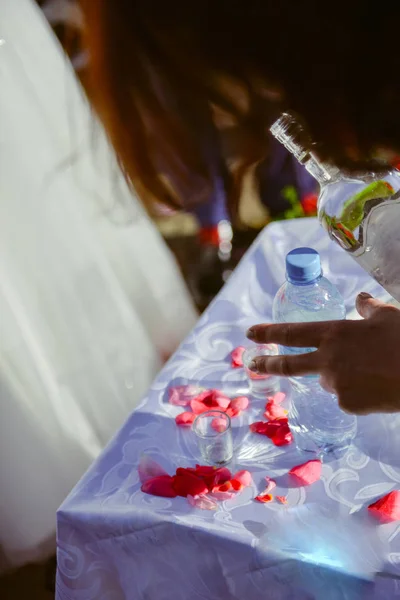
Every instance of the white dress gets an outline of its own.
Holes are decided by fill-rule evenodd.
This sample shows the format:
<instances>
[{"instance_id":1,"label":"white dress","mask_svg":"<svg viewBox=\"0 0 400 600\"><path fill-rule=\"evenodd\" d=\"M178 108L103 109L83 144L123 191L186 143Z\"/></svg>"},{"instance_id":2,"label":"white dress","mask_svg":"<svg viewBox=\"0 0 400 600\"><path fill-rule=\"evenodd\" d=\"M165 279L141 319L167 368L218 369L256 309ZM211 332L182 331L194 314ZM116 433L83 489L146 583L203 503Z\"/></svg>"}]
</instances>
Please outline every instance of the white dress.
<instances>
[{"instance_id":1,"label":"white dress","mask_svg":"<svg viewBox=\"0 0 400 600\"><path fill-rule=\"evenodd\" d=\"M158 233L126 185L102 131L88 107L71 68L34 0L0 0L0 247L0 553L3 565L15 565L40 556L40 547L54 535L56 509L84 471L137 404L160 367L164 357L170 354L195 323L196 313L174 261Z\"/></svg>"}]
</instances>

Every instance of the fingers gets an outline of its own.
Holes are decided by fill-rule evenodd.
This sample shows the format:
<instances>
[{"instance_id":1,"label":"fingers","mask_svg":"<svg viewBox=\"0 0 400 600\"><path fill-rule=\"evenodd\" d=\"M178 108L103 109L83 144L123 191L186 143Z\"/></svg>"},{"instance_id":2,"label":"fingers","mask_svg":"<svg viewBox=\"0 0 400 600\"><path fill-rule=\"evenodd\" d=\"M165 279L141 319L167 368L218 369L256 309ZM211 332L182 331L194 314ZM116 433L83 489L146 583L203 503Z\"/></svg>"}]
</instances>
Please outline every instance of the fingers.
<instances>
[{"instance_id":1,"label":"fingers","mask_svg":"<svg viewBox=\"0 0 400 600\"><path fill-rule=\"evenodd\" d=\"M266 374L282 376L299 376L319 373L322 367L319 352L311 352L311 353L295 355L265 356L256 357L249 366L250 370L262 374Z\"/></svg>"},{"instance_id":2,"label":"fingers","mask_svg":"<svg viewBox=\"0 0 400 600\"><path fill-rule=\"evenodd\" d=\"M368 319L372 317L376 312L379 309L386 306L386 304L374 298L368 293L362 292L357 296L356 303L356 307L358 312L364 319Z\"/></svg>"},{"instance_id":3,"label":"fingers","mask_svg":"<svg viewBox=\"0 0 400 600\"><path fill-rule=\"evenodd\" d=\"M250 328L247 333L247 337L251 340L258 343L274 343L291 347L319 347L322 339L335 325L331 322L297 323L267 324L256 325Z\"/></svg>"}]
</instances>

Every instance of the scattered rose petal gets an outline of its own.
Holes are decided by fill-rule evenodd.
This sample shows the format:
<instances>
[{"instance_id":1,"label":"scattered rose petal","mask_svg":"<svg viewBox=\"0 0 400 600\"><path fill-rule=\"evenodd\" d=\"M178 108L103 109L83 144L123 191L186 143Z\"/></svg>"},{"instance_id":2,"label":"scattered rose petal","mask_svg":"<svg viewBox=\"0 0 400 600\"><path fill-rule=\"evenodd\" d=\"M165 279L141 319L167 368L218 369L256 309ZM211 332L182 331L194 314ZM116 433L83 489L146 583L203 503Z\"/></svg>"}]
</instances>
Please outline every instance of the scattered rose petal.
<instances>
[{"instance_id":1,"label":"scattered rose petal","mask_svg":"<svg viewBox=\"0 0 400 600\"><path fill-rule=\"evenodd\" d=\"M387 523L396 521L400 520L400 491L392 491L375 502L368 506L369 511L382 523Z\"/></svg>"},{"instance_id":2,"label":"scattered rose petal","mask_svg":"<svg viewBox=\"0 0 400 600\"><path fill-rule=\"evenodd\" d=\"M207 486L208 489L211 490L217 485L223 483L230 480L232 476L230 471L227 467L222 467L218 468L210 466L204 466L196 465L195 469L190 469L195 475L202 478Z\"/></svg>"},{"instance_id":3,"label":"scattered rose petal","mask_svg":"<svg viewBox=\"0 0 400 600\"><path fill-rule=\"evenodd\" d=\"M187 497L189 504L197 508L205 510L216 510L218 506L216 502L213 499L206 495L197 496L195 497L189 494Z\"/></svg>"},{"instance_id":4,"label":"scattered rose petal","mask_svg":"<svg viewBox=\"0 0 400 600\"><path fill-rule=\"evenodd\" d=\"M269 420L274 420L280 418L285 418L287 414L287 412L283 407L278 404L276 404L272 401L268 401L266 406L266 410L264 414L265 418Z\"/></svg>"},{"instance_id":5,"label":"scattered rose petal","mask_svg":"<svg viewBox=\"0 0 400 600\"><path fill-rule=\"evenodd\" d=\"M280 446L286 445L293 442L293 437L289 427L287 418L279 418L266 422L256 422L250 425L251 431L269 437L275 445Z\"/></svg>"},{"instance_id":6,"label":"scattered rose petal","mask_svg":"<svg viewBox=\"0 0 400 600\"><path fill-rule=\"evenodd\" d=\"M190 404L192 411L196 414L200 414L214 408L223 411L227 409L230 404L230 399L221 392L217 390L206 390L191 400Z\"/></svg>"},{"instance_id":7,"label":"scattered rose petal","mask_svg":"<svg viewBox=\"0 0 400 600\"><path fill-rule=\"evenodd\" d=\"M246 487L251 485L252 483L252 477L250 472L246 470L242 470L238 472L233 476L233 480L240 482L242 485Z\"/></svg>"},{"instance_id":8,"label":"scattered rose petal","mask_svg":"<svg viewBox=\"0 0 400 600\"><path fill-rule=\"evenodd\" d=\"M272 402L275 404L280 404L285 400L286 396L286 394L282 392L277 392L272 396L267 398L268 402Z\"/></svg>"},{"instance_id":9,"label":"scattered rose petal","mask_svg":"<svg viewBox=\"0 0 400 600\"><path fill-rule=\"evenodd\" d=\"M306 462L306 463L293 467L289 472L290 475L295 477L300 481L302 485L309 485L315 482L320 479L322 470L322 462L318 459L314 459Z\"/></svg>"},{"instance_id":10,"label":"scattered rose petal","mask_svg":"<svg viewBox=\"0 0 400 600\"><path fill-rule=\"evenodd\" d=\"M219 491L211 492L210 496L215 499L218 500L224 501L229 500L235 497L236 496L236 492L232 489L231 491L225 491L227 492Z\"/></svg>"},{"instance_id":11,"label":"scattered rose petal","mask_svg":"<svg viewBox=\"0 0 400 600\"><path fill-rule=\"evenodd\" d=\"M271 439L273 443L277 446L282 446L291 444L293 441L293 436L290 430L288 425L284 425L279 428L276 433Z\"/></svg>"},{"instance_id":12,"label":"scattered rose petal","mask_svg":"<svg viewBox=\"0 0 400 600\"><path fill-rule=\"evenodd\" d=\"M249 399L245 396L240 396L231 400L230 403L229 408L234 409L232 410L237 410L241 411L246 410L249 404Z\"/></svg>"},{"instance_id":13,"label":"scattered rose petal","mask_svg":"<svg viewBox=\"0 0 400 600\"><path fill-rule=\"evenodd\" d=\"M211 425L211 426L216 432L220 433L224 432L227 428L227 419L222 417L216 417L212 420Z\"/></svg>"},{"instance_id":14,"label":"scattered rose petal","mask_svg":"<svg viewBox=\"0 0 400 600\"><path fill-rule=\"evenodd\" d=\"M174 487L174 478L168 475L161 475L148 480L144 483L141 488L142 492L156 496L166 497L170 497L172 498L178 495Z\"/></svg>"},{"instance_id":15,"label":"scattered rose petal","mask_svg":"<svg viewBox=\"0 0 400 600\"><path fill-rule=\"evenodd\" d=\"M235 479L232 479L231 482L232 487L235 492L238 492L245 488L246 486L244 485L239 481Z\"/></svg>"},{"instance_id":16,"label":"scattered rose petal","mask_svg":"<svg viewBox=\"0 0 400 600\"><path fill-rule=\"evenodd\" d=\"M212 492L225 492L232 491L233 487L232 486L231 481L227 481L214 487L212 490Z\"/></svg>"},{"instance_id":17,"label":"scattered rose petal","mask_svg":"<svg viewBox=\"0 0 400 600\"><path fill-rule=\"evenodd\" d=\"M287 504L288 502L287 497L285 496L276 496L276 500L282 504Z\"/></svg>"},{"instance_id":18,"label":"scattered rose petal","mask_svg":"<svg viewBox=\"0 0 400 600\"><path fill-rule=\"evenodd\" d=\"M276 486L276 481L273 479L267 476L265 477L267 484L266 488L264 492L264 493L268 493L272 491Z\"/></svg>"},{"instance_id":19,"label":"scattered rose petal","mask_svg":"<svg viewBox=\"0 0 400 600\"><path fill-rule=\"evenodd\" d=\"M215 404L215 408L219 408L221 410L225 410L229 407L231 402L229 398L225 396L221 395L216 395L214 400Z\"/></svg>"},{"instance_id":20,"label":"scattered rose petal","mask_svg":"<svg viewBox=\"0 0 400 600\"><path fill-rule=\"evenodd\" d=\"M239 346L232 351L231 356L231 364L232 368L238 368L243 367L243 354L245 350L244 346Z\"/></svg>"},{"instance_id":21,"label":"scattered rose petal","mask_svg":"<svg viewBox=\"0 0 400 600\"><path fill-rule=\"evenodd\" d=\"M188 406L193 398L199 395L203 390L203 388L197 386L191 385L182 385L169 388L169 403L173 405L180 406Z\"/></svg>"},{"instance_id":22,"label":"scattered rose petal","mask_svg":"<svg viewBox=\"0 0 400 600\"><path fill-rule=\"evenodd\" d=\"M229 407L228 407L225 412L231 419L234 418L238 417L241 413L241 411L240 410Z\"/></svg>"},{"instance_id":23,"label":"scattered rose petal","mask_svg":"<svg viewBox=\"0 0 400 600\"><path fill-rule=\"evenodd\" d=\"M138 468L139 479L142 484L150 480L160 476L169 476L167 472L156 462L147 455L143 455L140 460Z\"/></svg>"},{"instance_id":24,"label":"scattered rose petal","mask_svg":"<svg viewBox=\"0 0 400 600\"><path fill-rule=\"evenodd\" d=\"M203 413L209 410L211 410L202 402L200 402L195 399L190 401L190 405L193 412L196 415Z\"/></svg>"},{"instance_id":25,"label":"scattered rose petal","mask_svg":"<svg viewBox=\"0 0 400 600\"><path fill-rule=\"evenodd\" d=\"M178 426L190 427L193 423L197 415L195 413L191 412L183 412L175 417L175 421Z\"/></svg>"},{"instance_id":26,"label":"scattered rose petal","mask_svg":"<svg viewBox=\"0 0 400 600\"><path fill-rule=\"evenodd\" d=\"M272 495L268 493L269 494L262 494L255 497L255 500L262 503L268 503L274 500Z\"/></svg>"},{"instance_id":27,"label":"scattered rose petal","mask_svg":"<svg viewBox=\"0 0 400 600\"><path fill-rule=\"evenodd\" d=\"M173 478L173 487L177 495L185 497L189 495L195 496L205 494L208 492L208 488L204 481L188 470L183 468L177 468L176 474Z\"/></svg>"},{"instance_id":28,"label":"scattered rose petal","mask_svg":"<svg viewBox=\"0 0 400 600\"><path fill-rule=\"evenodd\" d=\"M266 435L266 429L267 423L260 421L250 424L250 430L254 433L258 433L262 435Z\"/></svg>"}]
</instances>

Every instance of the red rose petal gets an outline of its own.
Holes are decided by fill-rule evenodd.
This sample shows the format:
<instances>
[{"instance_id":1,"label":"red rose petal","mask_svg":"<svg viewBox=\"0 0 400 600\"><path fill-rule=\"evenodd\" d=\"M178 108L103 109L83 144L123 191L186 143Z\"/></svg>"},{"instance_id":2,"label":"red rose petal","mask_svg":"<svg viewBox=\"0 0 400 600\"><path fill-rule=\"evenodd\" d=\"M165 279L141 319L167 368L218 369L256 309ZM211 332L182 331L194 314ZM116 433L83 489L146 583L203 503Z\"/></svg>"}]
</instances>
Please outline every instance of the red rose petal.
<instances>
[{"instance_id":1,"label":"red rose petal","mask_svg":"<svg viewBox=\"0 0 400 600\"><path fill-rule=\"evenodd\" d=\"M181 413L175 417L175 421L178 426L190 427L193 423L197 415L195 413L191 412L185 412Z\"/></svg>"},{"instance_id":2,"label":"red rose petal","mask_svg":"<svg viewBox=\"0 0 400 600\"><path fill-rule=\"evenodd\" d=\"M396 521L400 520L400 491L392 491L375 502L368 506L368 508L370 511L377 519L383 523L387 523Z\"/></svg>"},{"instance_id":3,"label":"red rose petal","mask_svg":"<svg viewBox=\"0 0 400 600\"><path fill-rule=\"evenodd\" d=\"M239 481L235 479L232 479L231 482L232 487L235 492L240 492L245 486Z\"/></svg>"},{"instance_id":4,"label":"red rose petal","mask_svg":"<svg viewBox=\"0 0 400 600\"><path fill-rule=\"evenodd\" d=\"M196 469L189 471L193 472L197 476L203 479L209 490L211 490L217 485L229 481L232 477L230 470L226 467L222 467L218 468L210 466L204 466L196 465Z\"/></svg>"},{"instance_id":5,"label":"red rose petal","mask_svg":"<svg viewBox=\"0 0 400 600\"><path fill-rule=\"evenodd\" d=\"M231 400L230 403L229 408L233 409L234 410L242 411L247 409L249 404L249 399L245 396L240 396Z\"/></svg>"},{"instance_id":6,"label":"red rose petal","mask_svg":"<svg viewBox=\"0 0 400 600\"><path fill-rule=\"evenodd\" d=\"M206 390L191 400L190 403L192 410L195 414L200 414L214 408L218 410L224 411L230 404L230 399L218 390L211 389L213 390Z\"/></svg>"},{"instance_id":7,"label":"red rose petal","mask_svg":"<svg viewBox=\"0 0 400 600\"><path fill-rule=\"evenodd\" d=\"M160 476L169 476L167 472L157 463L147 455L143 455L140 460L138 468L139 479L142 484L150 480Z\"/></svg>"},{"instance_id":8,"label":"red rose petal","mask_svg":"<svg viewBox=\"0 0 400 600\"><path fill-rule=\"evenodd\" d=\"M241 411L240 410L229 407L225 410L226 413L231 419L234 418L238 417L241 413Z\"/></svg>"},{"instance_id":9,"label":"red rose petal","mask_svg":"<svg viewBox=\"0 0 400 600\"><path fill-rule=\"evenodd\" d=\"M269 503L269 502L273 501L273 496L270 494L262 494L255 497L255 500L262 503Z\"/></svg>"},{"instance_id":10,"label":"red rose petal","mask_svg":"<svg viewBox=\"0 0 400 600\"><path fill-rule=\"evenodd\" d=\"M272 396L267 398L268 402L272 402L275 404L280 404L285 400L286 396L286 394L282 392L277 392Z\"/></svg>"},{"instance_id":11,"label":"red rose petal","mask_svg":"<svg viewBox=\"0 0 400 600\"><path fill-rule=\"evenodd\" d=\"M233 480L240 482L243 486L247 487L251 485L252 483L252 477L250 472L246 470L242 470L233 475Z\"/></svg>"},{"instance_id":12,"label":"red rose petal","mask_svg":"<svg viewBox=\"0 0 400 600\"><path fill-rule=\"evenodd\" d=\"M174 487L174 478L168 475L162 475L148 480L142 484L141 489L144 493L156 496L166 497L170 497L172 498L178 495Z\"/></svg>"},{"instance_id":13,"label":"red rose petal","mask_svg":"<svg viewBox=\"0 0 400 600\"><path fill-rule=\"evenodd\" d=\"M289 472L290 475L295 477L300 481L302 485L309 485L315 482L320 479L322 471L322 462L318 459L314 459L306 462L306 463L293 467Z\"/></svg>"},{"instance_id":14,"label":"red rose petal","mask_svg":"<svg viewBox=\"0 0 400 600\"><path fill-rule=\"evenodd\" d=\"M178 406L188 406L193 398L199 395L203 390L203 388L197 386L191 385L182 385L169 388L169 403Z\"/></svg>"},{"instance_id":15,"label":"red rose petal","mask_svg":"<svg viewBox=\"0 0 400 600\"><path fill-rule=\"evenodd\" d=\"M287 497L285 496L276 496L276 500L282 504L287 504L288 502Z\"/></svg>"},{"instance_id":16,"label":"red rose petal","mask_svg":"<svg viewBox=\"0 0 400 600\"><path fill-rule=\"evenodd\" d=\"M208 493L208 488L204 481L186 469L178 468L176 474L173 478L173 487L177 495L185 497L189 495L196 496Z\"/></svg>"},{"instance_id":17,"label":"red rose petal","mask_svg":"<svg viewBox=\"0 0 400 600\"><path fill-rule=\"evenodd\" d=\"M293 443L293 436L289 428L289 426L281 426L277 431L273 437L271 439L274 444L274 445L279 446L289 445L289 444Z\"/></svg>"},{"instance_id":18,"label":"red rose petal","mask_svg":"<svg viewBox=\"0 0 400 600\"><path fill-rule=\"evenodd\" d=\"M232 368L238 368L243 367L243 354L245 350L244 346L239 346L232 351L231 356L231 364Z\"/></svg>"},{"instance_id":19,"label":"red rose petal","mask_svg":"<svg viewBox=\"0 0 400 600\"><path fill-rule=\"evenodd\" d=\"M262 435L266 435L266 429L268 424L264 422L260 421L259 421L251 424L250 425L250 429L252 432L257 433Z\"/></svg>"},{"instance_id":20,"label":"red rose petal","mask_svg":"<svg viewBox=\"0 0 400 600\"><path fill-rule=\"evenodd\" d=\"M214 487L212 491L213 492L225 492L232 491L233 488L231 483L232 482L228 481Z\"/></svg>"}]
</instances>

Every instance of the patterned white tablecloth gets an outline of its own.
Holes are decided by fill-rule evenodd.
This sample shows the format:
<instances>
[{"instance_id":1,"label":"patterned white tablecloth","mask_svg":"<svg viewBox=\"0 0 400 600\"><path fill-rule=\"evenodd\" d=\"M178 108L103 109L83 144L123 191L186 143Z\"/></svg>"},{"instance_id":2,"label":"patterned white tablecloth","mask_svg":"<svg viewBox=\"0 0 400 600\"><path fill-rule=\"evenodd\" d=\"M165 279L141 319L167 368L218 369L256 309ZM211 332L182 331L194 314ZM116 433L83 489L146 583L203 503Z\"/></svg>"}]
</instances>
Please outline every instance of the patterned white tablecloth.
<instances>
[{"instance_id":1,"label":"patterned white tablecloth","mask_svg":"<svg viewBox=\"0 0 400 600\"><path fill-rule=\"evenodd\" d=\"M234 424L236 467L250 470L255 483L232 500L220 503L216 512L193 509L184 498L167 499L145 495L140 490L137 468L142 453L148 454L172 474L178 466L193 466L199 459L192 432L176 427L174 417L180 410L167 402L168 385L189 382L220 388L235 396L243 385L242 371L230 369L229 356L232 349L245 341L244 332L250 324L270 320L273 296L284 278L284 257L288 250L301 245L313 246L321 253L324 272L342 291L349 311L353 309L356 294L362 290L379 295L383 292L351 259L331 242L313 219L274 223L264 231L245 257L228 283L173 358L161 372L141 404L58 511L58 565L57 600L289 600L390 599L400 596L400 524L377 525L368 514L366 506L378 497L400 486L400 415L363 417L358 419L358 433L353 447L342 460L324 463L322 479L310 487L291 487L285 476L289 468L303 460L294 447L276 447L266 438L249 433L248 423L261 418L263 402L252 400L251 407ZM253 497L263 488L265 474L278 481L278 494L287 495L288 505L256 503Z\"/></svg>"}]
</instances>

